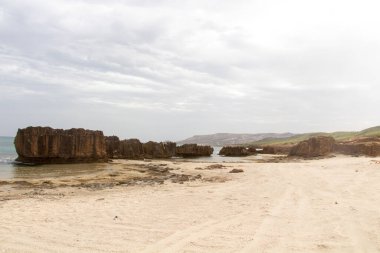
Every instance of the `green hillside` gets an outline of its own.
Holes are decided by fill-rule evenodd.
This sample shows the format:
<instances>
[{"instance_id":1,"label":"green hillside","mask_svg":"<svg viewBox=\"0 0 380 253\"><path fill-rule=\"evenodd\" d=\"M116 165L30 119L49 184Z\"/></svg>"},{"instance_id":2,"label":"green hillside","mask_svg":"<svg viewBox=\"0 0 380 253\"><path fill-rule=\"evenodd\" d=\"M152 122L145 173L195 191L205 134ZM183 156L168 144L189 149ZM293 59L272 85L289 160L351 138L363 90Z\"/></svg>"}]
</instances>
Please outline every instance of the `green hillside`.
<instances>
[{"instance_id":1,"label":"green hillside","mask_svg":"<svg viewBox=\"0 0 380 253\"><path fill-rule=\"evenodd\" d=\"M285 138L269 138L254 142L248 143L251 145L256 145L260 146L267 145L287 145L287 144L291 145L295 144L299 142L315 136L330 136L339 141L348 140L363 137L380 137L380 125L375 127L370 128L357 132L338 132L326 133L322 132L312 133L308 133L295 135L291 137Z\"/></svg>"}]
</instances>

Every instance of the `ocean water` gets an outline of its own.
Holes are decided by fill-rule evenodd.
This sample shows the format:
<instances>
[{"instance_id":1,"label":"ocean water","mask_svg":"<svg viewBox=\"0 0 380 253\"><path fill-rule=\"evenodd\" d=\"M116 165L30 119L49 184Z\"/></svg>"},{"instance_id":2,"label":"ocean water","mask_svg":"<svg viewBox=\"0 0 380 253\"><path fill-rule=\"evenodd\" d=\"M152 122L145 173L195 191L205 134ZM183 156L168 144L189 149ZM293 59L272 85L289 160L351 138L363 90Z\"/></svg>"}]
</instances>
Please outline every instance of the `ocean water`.
<instances>
[{"instance_id":1,"label":"ocean water","mask_svg":"<svg viewBox=\"0 0 380 253\"><path fill-rule=\"evenodd\" d=\"M0 137L0 164L7 164L11 163L17 158L17 154L14 145L14 138L12 137Z\"/></svg>"},{"instance_id":2,"label":"ocean water","mask_svg":"<svg viewBox=\"0 0 380 253\"><path fill-rule=\"evenodd\" d=\"M13 170L13 164L12 164L17 157L17 154L13 144L14 138L12 137L0 137L0 179L5 178L10 178Z\"/></svg>"}]
</instances>

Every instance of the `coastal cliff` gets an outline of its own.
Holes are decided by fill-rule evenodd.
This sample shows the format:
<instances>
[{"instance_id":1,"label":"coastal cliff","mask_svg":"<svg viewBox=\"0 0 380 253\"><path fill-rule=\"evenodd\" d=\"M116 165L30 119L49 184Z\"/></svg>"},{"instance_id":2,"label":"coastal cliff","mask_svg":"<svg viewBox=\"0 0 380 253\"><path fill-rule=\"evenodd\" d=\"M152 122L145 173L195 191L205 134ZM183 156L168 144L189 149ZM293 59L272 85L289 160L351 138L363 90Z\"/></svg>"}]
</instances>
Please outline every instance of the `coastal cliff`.
<instances>
[{"instance_id":1,"label":"coastal cliff","mask_svg":"<svg viewBox=\"0 0 380 253\"><path fill-rule=\"evenodd\" d=\"M90 162L106 161L107 157L105 139L102 131L95 131L75 128L67 130L59 129L55 129L48 127L30 127L18 130L14 143L18 156L17 161L25 163L43 164L44 163L67 163Z\"/></svg>"}]
</instances>

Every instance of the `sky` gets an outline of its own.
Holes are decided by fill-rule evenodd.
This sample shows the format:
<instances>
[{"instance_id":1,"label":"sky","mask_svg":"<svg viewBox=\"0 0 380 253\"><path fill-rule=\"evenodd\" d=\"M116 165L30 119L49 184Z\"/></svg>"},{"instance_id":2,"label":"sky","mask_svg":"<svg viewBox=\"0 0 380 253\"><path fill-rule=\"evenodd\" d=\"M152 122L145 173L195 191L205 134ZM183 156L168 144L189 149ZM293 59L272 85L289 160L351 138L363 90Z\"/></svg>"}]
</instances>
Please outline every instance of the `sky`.
<instances>
[{"instance_id":1,"label":"sky","mask_svg":"<svg viewBox=\"0 0 380 253\"><path fill-rule=\"evenodd\" d=\"M50 126L56 128L82 128L103 130L106 135L117 135L122 138L139 138L143 140L180 140L198 134L210 134L220 132L242 133L283 132L297 133L318 131L359 130L380 124L380 28L379 1L321 0L260 0L124 0L0 0L0 135L14 136L18 128L30 126Z\"/></svg>"}]
</instances>

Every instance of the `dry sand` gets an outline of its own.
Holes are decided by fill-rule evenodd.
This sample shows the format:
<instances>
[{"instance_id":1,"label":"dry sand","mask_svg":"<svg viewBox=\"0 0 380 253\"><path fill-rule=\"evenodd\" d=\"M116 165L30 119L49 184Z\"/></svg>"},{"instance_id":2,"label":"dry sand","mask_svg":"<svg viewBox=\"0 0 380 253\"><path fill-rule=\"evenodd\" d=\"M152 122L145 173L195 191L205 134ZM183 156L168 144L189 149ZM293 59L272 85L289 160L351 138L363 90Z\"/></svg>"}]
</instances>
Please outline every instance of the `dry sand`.
<instances>
[{"instance_id":1,"label":"dry sand","mask_svg":"<svg viewBox=\"0 0 380 253\"><path fill-rule=\"evenodd\" d=\"M17 190L12 190L11 199L5 197L11 193L3 189L0 193L0 252L380 252L380 165L370 158L336 157L327 159L284 163L239 163L223 164L231 167L223 169L199 170L194 167L204 168L207 164L189 163L174 164L167 162L169 167L180 168L176 171L193 175L201 174L203 179L181 183L173 183L167 180L162 184L144 184L122 185L96 189L63 186L59 187ZM245 173L233 174L227 173L233 168L243 169Z\"/></svg>"}]
</instances>

